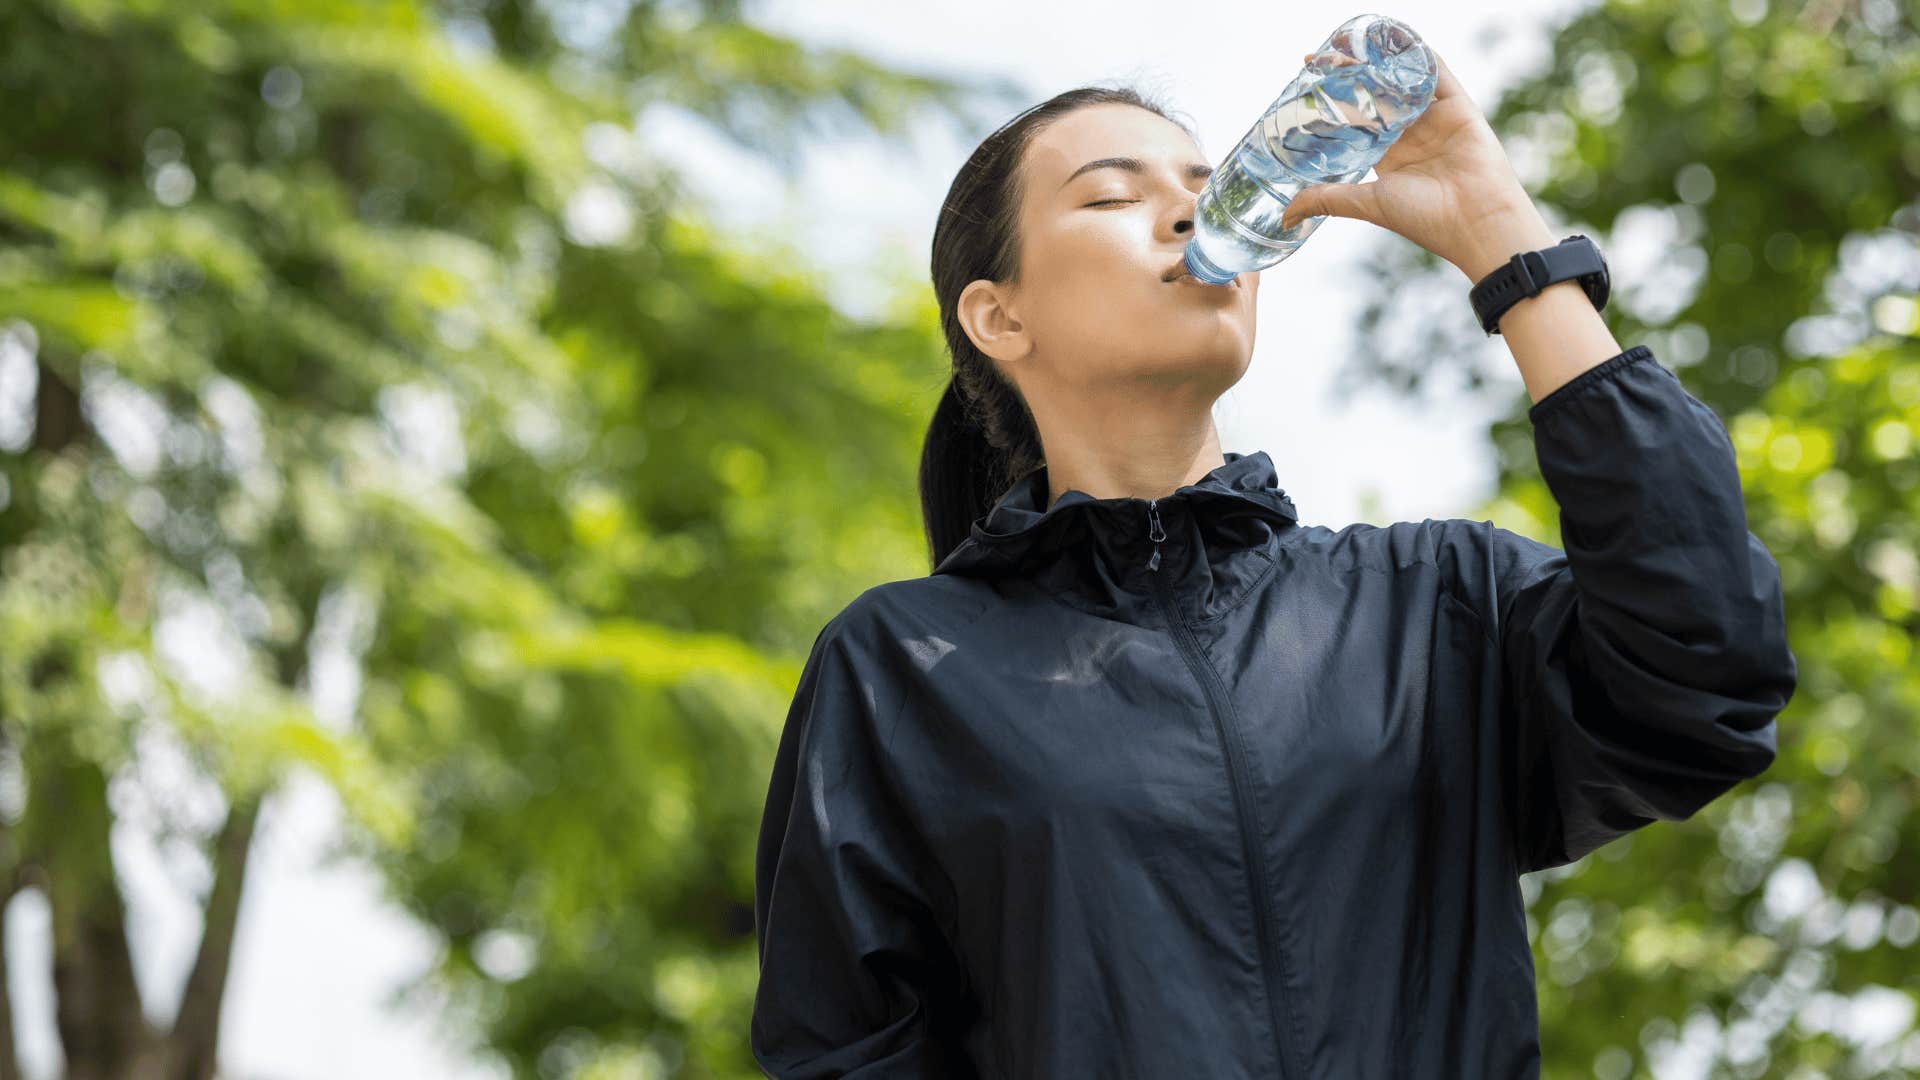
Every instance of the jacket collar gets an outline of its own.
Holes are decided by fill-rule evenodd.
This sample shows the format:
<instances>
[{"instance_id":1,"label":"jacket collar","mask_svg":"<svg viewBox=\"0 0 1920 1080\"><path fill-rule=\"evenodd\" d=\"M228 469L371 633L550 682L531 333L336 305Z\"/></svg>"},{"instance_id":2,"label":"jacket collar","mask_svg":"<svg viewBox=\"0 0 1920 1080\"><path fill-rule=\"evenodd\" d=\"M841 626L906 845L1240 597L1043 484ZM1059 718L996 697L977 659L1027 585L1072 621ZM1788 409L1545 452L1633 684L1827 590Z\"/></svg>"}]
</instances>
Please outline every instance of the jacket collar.
<instances>
[{"instance_id":1,"label":"jacket collar","mask_svg":"<svg viewBox=\"0 0 1920 1080\"><path fill-rule=\"evenodd\" d=\"M1224 452L1224 462L1197 481L1155 500L1133 497L1098 498L1074 488L1049 506L1045 504L1050 487L1046 466L1039 466L1014 483L987 512L972 523L970 533L932 572L970 576L1032 575L1056 589L1076 592L1092 607L1103 610L1135 607L1121 593L1144 598L1157 580L1178 592L1196 593L1183 609L1201 615L1230 600L1219 592L1228 583L1266 565L1251 550L1270 556L1269 539L1299 521L1293 502L1277 484L1276 470L1266 451L1250 453ZM1148 567L1156 545L1150 537L1149 503L1158 510L1166 538L1159 543L1159 577Z\"/></svg>"}]
</instances>

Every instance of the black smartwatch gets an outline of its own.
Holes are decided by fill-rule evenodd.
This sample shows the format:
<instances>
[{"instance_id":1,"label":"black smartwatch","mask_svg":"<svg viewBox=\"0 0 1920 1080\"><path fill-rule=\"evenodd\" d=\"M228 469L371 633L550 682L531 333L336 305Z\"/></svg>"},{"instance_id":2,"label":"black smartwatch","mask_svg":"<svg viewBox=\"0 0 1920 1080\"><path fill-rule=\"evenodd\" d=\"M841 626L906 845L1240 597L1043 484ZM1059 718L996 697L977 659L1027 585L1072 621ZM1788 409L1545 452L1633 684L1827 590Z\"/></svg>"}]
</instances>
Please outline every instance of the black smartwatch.
<instances>
[{"instance_id":1,"label":"black smartwatch","mask_svg":"<svg viewBox=\"0 0 1920 1080\"><path fill-rule=\"evenodd\" d=\"M1610 292L1610 279L1606 262L1597 246L1585 235L1573 234L1553 247L1515 254L1510 261L1485 276L1470 289L1470 300L1482 327L1488 336L1499 334L1498 319L1518 301L1535 296L1549 284L1576 278L1597 310L1604 311Z\"/></svg>"}]
</instances>

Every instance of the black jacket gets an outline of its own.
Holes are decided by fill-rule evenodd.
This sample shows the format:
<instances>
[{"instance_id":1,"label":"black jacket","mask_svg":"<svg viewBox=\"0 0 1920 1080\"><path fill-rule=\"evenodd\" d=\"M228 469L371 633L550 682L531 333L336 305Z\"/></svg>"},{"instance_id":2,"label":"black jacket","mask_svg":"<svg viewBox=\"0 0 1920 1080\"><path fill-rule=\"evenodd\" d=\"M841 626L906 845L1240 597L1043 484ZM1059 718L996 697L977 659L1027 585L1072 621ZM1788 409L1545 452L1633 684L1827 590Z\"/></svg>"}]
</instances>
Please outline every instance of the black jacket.
<instances>
[{"instance_id":1,"label":"black jacket","mask_svg":"<svg viewBox=\"0 0 1920 1080\"><path fill-rule=\"evenodd\" d=\"M1775 720L1797 685L1776 562L1747 526L1733 448L1723 423L1641 345L1579 375L1530 409L1540 468L1560 508L1564 551L1481 521L1450 519L1338 528L1300 524L1266 453L1227 453L1221 468L1159 500L1066 493L1049 508L1044 467L1015 484L929 577L875 585L834 616L816 639L784 725L759 836L755 906L761 975L749 1030L754 1057L772 1077L1531 1078L1541 1070L1535 981L1518 874L1566 863L1656 819L1683 820L1775 758Z\"/></svg>"}]
</instances>

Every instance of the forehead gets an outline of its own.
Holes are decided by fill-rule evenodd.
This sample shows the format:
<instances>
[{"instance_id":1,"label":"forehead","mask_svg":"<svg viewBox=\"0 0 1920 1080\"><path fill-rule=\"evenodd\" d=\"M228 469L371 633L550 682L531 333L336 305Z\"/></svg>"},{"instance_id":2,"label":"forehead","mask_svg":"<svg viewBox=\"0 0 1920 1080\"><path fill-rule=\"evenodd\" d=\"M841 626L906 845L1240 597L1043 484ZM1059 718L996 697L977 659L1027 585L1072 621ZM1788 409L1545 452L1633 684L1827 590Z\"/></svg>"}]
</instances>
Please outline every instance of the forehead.
<instances>
[{"instance_id":1,"label":"forehead","mask_svg":"<svg viewBox=\"0 0 1920 1080\"><path fill-rule=\"evenodd\" d=\"M1125 156L1140 158L1150 167L1182 172L1188 163L1204 161L1193 138L1179 125L1147 109L1118 103L1104 103L1076 109L1048 125L1029 145L1025 165L1034 193L1044 195L1054 191L1083 164L1099 158Z\"/></svg>"}]
</instances>

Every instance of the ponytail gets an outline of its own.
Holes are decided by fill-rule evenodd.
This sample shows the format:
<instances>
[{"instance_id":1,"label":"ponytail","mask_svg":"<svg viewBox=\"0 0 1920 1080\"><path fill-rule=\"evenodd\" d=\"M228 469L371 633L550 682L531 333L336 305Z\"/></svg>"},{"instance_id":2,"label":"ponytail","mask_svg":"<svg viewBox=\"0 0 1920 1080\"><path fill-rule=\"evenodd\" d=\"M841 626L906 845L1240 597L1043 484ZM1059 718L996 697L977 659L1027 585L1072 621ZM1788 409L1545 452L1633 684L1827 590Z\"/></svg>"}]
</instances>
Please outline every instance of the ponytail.
<instances>
[{"instance_id":1,"label":"ponytail","mask_svg":"<svg viewBox=\"0 0 1920 1080\"><path fill-rule=\"evenodd\" d=\"M1023 404L1010 386L998 385L994 398L1015 408L982 422L956 376L949 383L933 415L923 445L919 475L922 508L932 567L937 567L951 551L968 537L972 521L986 513L1014 481L1041 463L1037 434ZM998 443L988 429L1000 428Z\"/></svg>"}]
</instances>

